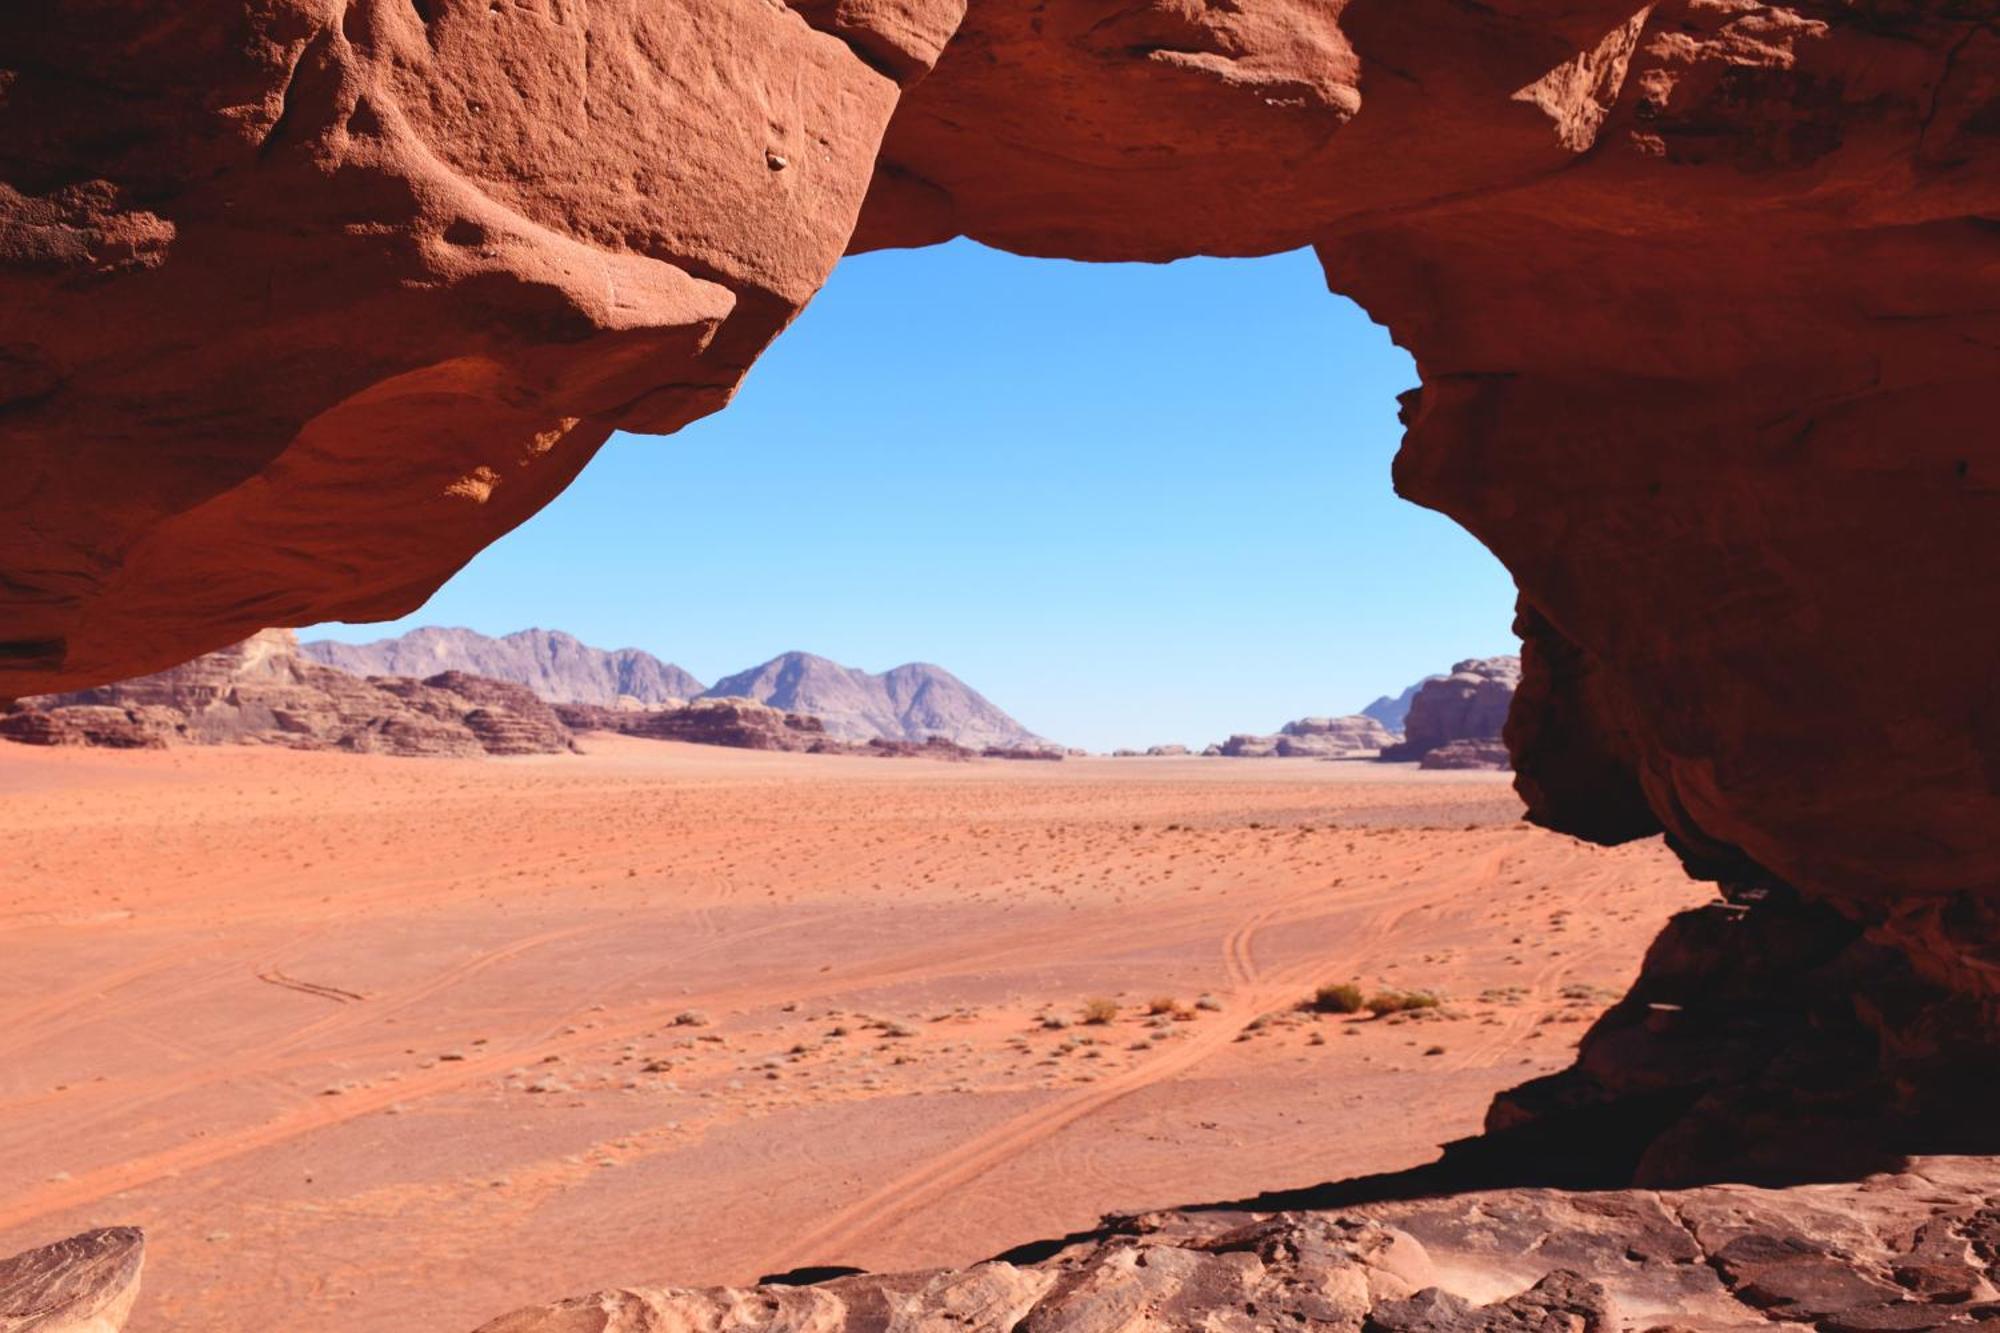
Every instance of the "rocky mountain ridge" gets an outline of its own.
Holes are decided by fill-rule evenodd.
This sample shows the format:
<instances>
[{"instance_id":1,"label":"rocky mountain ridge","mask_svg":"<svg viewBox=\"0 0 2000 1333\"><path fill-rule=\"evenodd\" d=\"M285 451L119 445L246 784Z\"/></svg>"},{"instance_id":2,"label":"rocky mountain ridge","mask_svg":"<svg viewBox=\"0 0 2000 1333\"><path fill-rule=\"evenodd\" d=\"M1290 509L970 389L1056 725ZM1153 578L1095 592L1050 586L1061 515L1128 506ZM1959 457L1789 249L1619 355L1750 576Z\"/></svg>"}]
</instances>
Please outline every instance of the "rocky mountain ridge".
<instances>
[{"instance_id":1,"label":"rocky mountain ridge","mask_svg":"<svg viewBox=\"0 0 2000 1333\"><path fill-rule=\"evenodd\" d=\"M947 670L927 663L907 663L877 675L804 652L787 652L707 686L683 668L638 649L600 650L560 631L529 629L494 638L466 629L427 627L359 646L321 639L304 643L299 650L310 659L356 674L426 676L449 668L524 685L547 702L608 708L678 706L697 699L748 699L781 711L818 717L831 739L862 744L875 740L921 744L934 736L975 751L1047 748L1045 742Z\"/></svg>"},{"instance_id":2,"label":"rocky mountain ridge","mask_svg":"<svg viewBox=\"0 0 2000 1333\"><path fill-rule=\"evenodd\" d=\"M558 753L574 749L578 733L601 732L734 748L885 757L1061 759L1064 752L1044 744L967 746L937 734L912 738L834 734L822 719L741 696L714 696L642 707L627 695L615 704L549 703L524 684L449 669L422 679L393 675L360 676L306 657L292 630L266 630L234 646L153 675L80 691L20 700L0 712L0 739L35 745L138 749L187 744L262 744L297 749L456 757Z\"/></svg>"},{"instance_id":3,"label":"rocky mountain ridge","mask_svg":"<svg viewBox=\"0 0 2000 1333\"><path fill-rule=\"evenodd\" d=\"M423 678L450 669L523 685L548 702L615 706L623 700L647 706L684 702L703 693L707 686L682 668L635 647L610 650L593 647L564 632L532 627L494 638L466 628L424 626L395 637L358 645L317 638L299 644L303 656L360 676L393 675Z\"/></svg>"},{"instance_id":4,"label":"rocky mountain ridge","mask_svg":"<svg viewBox=\"0 0 2000 1333\"><path fill-rule=\"evenodd\" d=\"M975 749L1020 749L1045 747L1046 743L944 668L912 662L877 675L796 650L714 683L704 698L745 697L788 711L809 714L823 721L830 736L856 742L880 739L921 743L935 736Z\"/></svg>"}]
</instances>

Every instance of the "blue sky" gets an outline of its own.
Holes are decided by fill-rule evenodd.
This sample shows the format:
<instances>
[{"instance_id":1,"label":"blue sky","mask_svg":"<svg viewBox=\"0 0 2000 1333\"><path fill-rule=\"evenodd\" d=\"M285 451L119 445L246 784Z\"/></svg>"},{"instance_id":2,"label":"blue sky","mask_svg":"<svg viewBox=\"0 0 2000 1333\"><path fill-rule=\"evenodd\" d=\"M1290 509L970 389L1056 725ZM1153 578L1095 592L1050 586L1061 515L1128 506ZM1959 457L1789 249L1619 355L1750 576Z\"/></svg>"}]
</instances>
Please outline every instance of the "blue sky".
<instances>
[{"instance_id":1,"label":"blue sky","mask_svg":"<svg viewBox=\"0 0 2000 1333\"><path fill-rule=\"evenodd\" d=\"M1329 294L1311 253L1154 266L1027 260L963 242L853 257L753 370L732 407L669 438L616 436L564 496L478 557L406 621L305 631L360 642L422 624L460 625L495 634L529 626L565 629L600 647L641 646L710 681L795 647L876 671L913 659L943 664L1042 735L1095 749L1176 741L1197 745L1308 714L1348 712L1463 657L1513 651L1510 579L1456 524L1393 496L1389 468L1399 435L1393 397L1416 382L1412 363L1355 305Z\"/></svg>"}]
</instances>

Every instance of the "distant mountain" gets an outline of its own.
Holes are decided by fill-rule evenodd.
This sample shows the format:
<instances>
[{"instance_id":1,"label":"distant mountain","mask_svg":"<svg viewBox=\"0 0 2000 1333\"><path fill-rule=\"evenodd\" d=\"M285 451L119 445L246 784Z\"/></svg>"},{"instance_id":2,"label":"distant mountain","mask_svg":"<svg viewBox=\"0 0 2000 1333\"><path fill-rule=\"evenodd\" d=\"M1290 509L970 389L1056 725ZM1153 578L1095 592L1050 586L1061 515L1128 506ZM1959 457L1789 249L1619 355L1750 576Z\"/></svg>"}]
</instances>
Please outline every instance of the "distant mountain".
<instances>
[{"instance_id":1,"label":"distant mountain","mask_svg":"<svg viewBox=\"0 0 2000 1333\"><path fill-rule=\"evenodd\" d=\"M309 659L358 675L388 675L426 678L449 669L524 685L546 701L613 706L623 695L646 705L692 699L705 691L702 683L680 667L637 649L602 650L559 631L529 629L494 638L463 628L422 627L398 637L357 645L315 639L300 646Z\"/></svg>"},{"instance_id":2,"label":"distant mountain","mask_svg":"<svg viewBox=\"0 0 2000 1333\"><path fill-rule=\"evenodd\" d=\"M830 735L845 740L864 741L876 738L920 742L934 735L971 748L1037 746L1043 741L949 672L928 664L905 664L878 676L803 652L791 652L719 681L705 693L707 698L746 697L786 711L820 717Z\"/></svg>"},{"instance_id":3,"label":"distant mountain","mask_svg":"<svg viewBox=\"0 0 2000 1333\"><path fill-rule=\"evenodd\" d=\"M1413 702L1425 684L1441 677L1429 676L1411 685L1397 696L1381 696L1360 711L1361 715L1372 718L1391 730L1399 733L1404 730L1408 713Z\"/></svg>"}]
</instances>

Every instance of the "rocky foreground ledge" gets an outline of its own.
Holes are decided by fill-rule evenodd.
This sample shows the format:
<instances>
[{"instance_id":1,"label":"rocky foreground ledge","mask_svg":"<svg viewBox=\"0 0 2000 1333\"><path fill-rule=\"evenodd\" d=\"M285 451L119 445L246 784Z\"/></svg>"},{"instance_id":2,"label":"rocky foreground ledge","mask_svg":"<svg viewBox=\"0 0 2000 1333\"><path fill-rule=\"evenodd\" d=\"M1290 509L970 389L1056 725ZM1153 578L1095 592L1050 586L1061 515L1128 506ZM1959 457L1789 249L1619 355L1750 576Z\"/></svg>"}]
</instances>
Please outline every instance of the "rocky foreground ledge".
<instances>
[{"instance_id":1,"label":"rocky foreground ledge","mask_svg":"<svg viewBox=\"0 0 2000 1333\"><path fill-rule=\"evenodd\" d=\"M750 1288L622 1288L523 1309L483 1325L476 1333L1203 1333L1309 1330L1313 1333L1740 1333L1779 1326L1829 1333L1919 1333L1924 1330L2000 1331L2000 1157L1932 1157L1860 1181L1776 1189L1727 1185L1675 1191L1499 1189L1323 1208L1264 1210L1250 1204L1108 1219L1100 1231L1036 1245L962 1269L767 1282ZM136 1227L86 1233L0 1262L0 1333L119 1333L138 1291L144 1239ZM1423 1172L1286 1196L1411 1184Z\"/></svg>"},{"instance_id":2,"label":"rocky foreground ledge","mask_svg":"<svg viewBox=\"0 0 2000 1333\"><path fill-rule=\"evenodd\" d=\"M1158 1213L1108 1222L1105 1230L958 1270L844 1276L812 1285L767 1284L749 1288L632 1288L603 1292L508 1314L477 1333L985 1333L1305 1330L1368 1333L1732 1333L1779 1324L1831 1333L2000 1328L2000 1296L1989 1277L2000 1243L2000 1160L1933 1157L1861 1182L1771 1189L1726 1185L1679 1191L1496 1190L1325 1210L1263 1213L1239 1209Z\"/></svg>"},{"instance_id":3,"label":"rocky foreground ledge","mask_svg":"<svg viewBox=\"0 0 2000 1333\"><path fill-rule=\"evenodd\" d=\"M0 1261L0 1333L115 1333L124 1328L139 1290L144 1254L144 1234L135 1227L114 1227L87 1232Z\"/></svg>"}]
</instances>

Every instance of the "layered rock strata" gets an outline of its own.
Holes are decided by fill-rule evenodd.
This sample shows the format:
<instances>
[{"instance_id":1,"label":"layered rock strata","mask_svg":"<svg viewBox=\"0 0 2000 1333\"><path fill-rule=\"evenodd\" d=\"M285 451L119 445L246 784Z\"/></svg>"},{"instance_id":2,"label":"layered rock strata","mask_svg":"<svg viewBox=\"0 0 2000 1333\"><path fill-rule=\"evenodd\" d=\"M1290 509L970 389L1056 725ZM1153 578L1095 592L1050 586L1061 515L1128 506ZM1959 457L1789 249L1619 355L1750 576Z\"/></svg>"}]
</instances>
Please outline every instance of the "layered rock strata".
<instances>
[{"instance_id":1,"label":"layered rock strata","mask_svg":"<svg viewBox=\"0 0 2000 1333\"><path fill-rule=\"evenodd\" d=\"M0 1333L117 1333L124 1328L138 1294L144 1263L144 1234L136 1227L112 1227L83 1233L0 1260Z\"/></svg>"},{"instance_id":2,"label":"layered rock strata","mask_svg":"<svg viewBox=\"0 0 2000 1333\"><path fill-rule=\"evenodd\" d=\"M571 733L549 706L524 687L451 670L423 680L398 677L359 678L302 657L291 630L269 630L231 647L154 675L77 692L28 700L0 718L0 738L33 744L156 748L174 744L265 744L297 749L372 752L411 756L517 755L566 752L571 746Z\"/></svg>"},{"instance_id":3,"label":"layered rock strata","mask_svg":"<svg viewBox=\"0 0 2000 1333\"><path fill-rule=\"evenodd\" d=\"M1518 657L1502 656L1485 659L1470 659L1456 663L1448 675L1431 678L1418 686L1405 718L1403 739L1382 749L1384 761L1422 761L1432 753L1458 743L1492 743L1483 753L1491 756L1502 735L1521 680L1521 663ZM1436 767L1481 766L1452 760L1469 758L1481 750L1468 748L1446 757Z\"/></svg>"},{"instance_id":4,"label":"layered rock strata","mask_svg":"<svg viewBox=\"0 0 2000 1333\"><path fill-rule=\"evenodd\" d=\"M1260 1333L1277 1327L1335 1333L1608 1333L1621 1330L1743 1333L1772 1323L1829 1333L1991 1328L2000 1315L1993 1265L2000 1260L2000 1214L1986 1188L1993 1164L1943 1159L1859 1184L1812 1190L1720 1189L1581 1193L1515 1188L1306 1211L1227 1206L1208 1211L1158 1213L1112 1221L1104 1229L959 1270L840 1277L808 1286L622 1289L518 1311L484 1325L478 1333L636 1333L736 1329L750 1333L849 1333L888 1328L916 1333L1212 1330L1216 1333ZM1424 1181L1381 1181L1390 1191L1420 1189Z\"/></svg>"}]
</instances>

